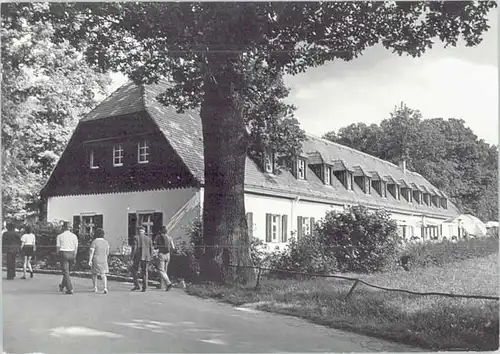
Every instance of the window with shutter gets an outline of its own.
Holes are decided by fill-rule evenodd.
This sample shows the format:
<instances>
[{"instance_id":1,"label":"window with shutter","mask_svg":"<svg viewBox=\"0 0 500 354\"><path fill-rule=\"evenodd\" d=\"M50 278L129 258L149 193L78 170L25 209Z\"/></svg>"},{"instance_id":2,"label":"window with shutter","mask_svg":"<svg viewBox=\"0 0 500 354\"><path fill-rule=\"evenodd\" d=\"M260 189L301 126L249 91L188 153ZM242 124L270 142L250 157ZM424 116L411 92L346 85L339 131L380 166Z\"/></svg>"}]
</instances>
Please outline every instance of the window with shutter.
<instances>
[{"instance_id":1,"label":"window with shutter","mask_svg":"<svg viewBox=\"0 0 500 354\"><path fill-rule=\"evenodd\" d=\"M81 220L80 215L74 215L73 218L73 233L77 235L78 237L80 234L80 230Z\"/></svg>"},{"instance_id":2,"label":"window with shutter","mask_svg":"<svg viewBox=\"0 0 500 354\"><path fill-rule=\"evenodd\" d=\"M253 238L253 214L252 212L248 212L246 213L246 217L247 223L249 240L252 240Z\"/></svg>"},{"instance_id":3,"label":"window with shutter","mask_svg":"<svg viewBox=\"0 0 500 354\"><path fill-rule=\"evenodd\" d=\"M298 159L297 162L297 177L298 179L305 180L306 178L306 161L303 159Z\"/></svg>"},{"instance_id":4,"label":"window with shutter","mask_svg":"<svg viewBox=\"0 0 500 354\"><path fill-rule=\"evenodd\" d=\"M266 214L266 242L271 242L271 235L272 231L271 227L272 219L272 214Z\"/></svg>"},{"instance_id":5,"label":"window with shutter","mask_svg":"<svg viewBox=\"0 0 500 354\"><path fill-rule=\"evenodd\" d=\"M94 234L97 227L96 219L96 215L83 215L81 218L81 236L86 238L90 238Z\"/></svg>"},{"instance_id":6,"label":"window with shutter","mask_svg":"<svg viewBox=\"0 0 500 354\"><path fill-rule=\"evenodd\" d=\"M280 238L280 215L272 215L271 232L271 238L272 242L279 242Z\"/></svg>"},{"instance_id":7,"label":"window with shutter","mask_svg":"<svg viewBox=\"0 0 500 354\"><path fill-rule=\"evenodd\" d=\"M287 242L288 224L288 222L287 215L282 215L281 218L282 222L281 235L281 242Z\"/></svg>"},{"instance_id":8,"label":"window with shutter","mask_svg":"<svg viewBox=\"0 0 500 354\"><path fill-rule=\"evenodd\" d=\"M138 221L138 226L142 226L145 228L145 232L146 234L151 236L153 233L153 227L154 223L153 221L154 217L154 213L138 213L137 217Z\"/></svg>"},{"instance_id":9,"label":"window with shutter","mask_svg":"<svg viewBox=\"0 0 500 354\"><path fill-rule=\"evenodd\" d=\"M270 150L266 150L264 154L264 171L268 173L274 173L274 153Z\"/></svg>"},{"instance_id":10,"label":"window with shutter","mask_svg":"<svg viewBox=\"0 0 500 354\"><path fill-rule=\"evenodd\" d=\"M297 218L297 239L301 239L303 235L303 225L302 218L303 217L299 216Z\"/></svg>"}]
</instances>

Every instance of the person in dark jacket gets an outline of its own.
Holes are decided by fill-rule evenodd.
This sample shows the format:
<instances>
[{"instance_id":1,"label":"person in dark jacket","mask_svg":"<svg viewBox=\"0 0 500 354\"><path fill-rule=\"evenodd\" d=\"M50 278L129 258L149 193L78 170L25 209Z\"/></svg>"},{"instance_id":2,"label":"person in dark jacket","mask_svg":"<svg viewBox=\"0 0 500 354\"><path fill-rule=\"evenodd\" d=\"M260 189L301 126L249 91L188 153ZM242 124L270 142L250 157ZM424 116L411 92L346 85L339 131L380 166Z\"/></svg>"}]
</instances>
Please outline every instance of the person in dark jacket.
<instances>
[{"instance_id":1,"label":"person in dark jacket","mask_svg":"<svg viewBox=\"0 0 500 354\"><path fill-rule=\"evenodd\" d=\"M7 223L7 231L4 232L2 236L2 245L3 249L6 253L7 277L8 280L13 280L16 275L15 263L17 254L21 245L20 236L15 230L15 226L11 223Z\"/></svg>"},{"instance_id":2,"label":"person in dark jacket","mask_svg":"<svg viewBox=\"0 0 500 354\"><path fill-rule=\"evenodd\" d=\"M142 292L146 291L148 283L148 270L149 264L152 259L153 249L153 244L152 240L145 232L145 228L141 226L138 229L138 235L134 239L131 256L133 264L132 265L132 273L134 284L134 286L131 290L133 291L140 290L138 278L138 273L139 267L141 268L142 280Z\"/></svg>"}]
</instances>

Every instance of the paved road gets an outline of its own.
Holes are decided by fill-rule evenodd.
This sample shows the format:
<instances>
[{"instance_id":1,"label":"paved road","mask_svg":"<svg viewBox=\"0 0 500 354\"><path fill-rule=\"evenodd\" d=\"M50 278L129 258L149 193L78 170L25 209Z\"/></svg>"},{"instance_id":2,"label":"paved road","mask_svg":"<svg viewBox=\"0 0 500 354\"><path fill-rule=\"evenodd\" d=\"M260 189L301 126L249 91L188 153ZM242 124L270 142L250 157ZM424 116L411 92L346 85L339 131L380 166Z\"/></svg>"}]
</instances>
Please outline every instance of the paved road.
<instances>
[{"instance_id":1,"label":"paved road","mask_svg":"<svg viewBox=\"0 0 500 354\"><path fill-rule=\"evenodd\" d=\"M416 349L402 345L318 326L296 318L240 309L223 304L190 296L180 289L173 289L168 293L154 289L144 293L130 292L131 284L110 282L109 295L90 293L91 279L74 278L75 294L71 296L59 293L57 287L61 277L52 275L35 275L35 279L6 281L4 271L3 286L3 351L9 353L145 353L174 352L178 353L213 352L327 352L416 351Z\"/></svg>"}]
</instances>

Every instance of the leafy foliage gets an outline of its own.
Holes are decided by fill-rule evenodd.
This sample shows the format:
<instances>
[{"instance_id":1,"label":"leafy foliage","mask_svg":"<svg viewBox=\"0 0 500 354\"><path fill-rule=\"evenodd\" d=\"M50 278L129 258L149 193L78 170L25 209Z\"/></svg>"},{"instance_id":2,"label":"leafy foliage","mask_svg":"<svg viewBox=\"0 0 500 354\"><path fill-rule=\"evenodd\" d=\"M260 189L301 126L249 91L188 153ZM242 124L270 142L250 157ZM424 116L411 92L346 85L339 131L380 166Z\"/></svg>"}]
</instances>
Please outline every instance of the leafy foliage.
<instances>
[{"instance_id":1,"label":"leafy foliage","mask_svg":"<svg viewBox=\"0 0 500 354\"><path fill-rule=\"evenodd\" d=\"M97 93L104 93L104 88L109 82L107 75L98 74L87 66L81 54L66 42L54 43L54 29L48 22L34 21L35 14L46 13L49 9L48 4L33 3L29 5L25 4L16 12L3 11L1 34L2 74L2 155L4 187L2 191L4 217L21 219L37 207L38 194L42 186L61 154L78 119L95 105Z\"/></svg>"},{"instance_id":2,"label":"leafy foliage","mask_svg":"<svg viewBox=\"0 0 500 354\"><path fill-rule=\"evenodd\" d=\"M297 240L293 237L283 252L277 252L270 258L270 265L272 269L276 269L284 271L289 271L310 273L323 274L327 274L337 270L337 262L334 254L330 252L323 242L315 233L306 235ZM294 277L296 276L278 271L274 273L279 277Z\"/></svg>"},{"instance_id":3,"label":"leafy foliage","mask_svg":"<svg viewBox=\"0 0 500 354\"><path fill-rule=\"evenodd\" d=\"M385 210L379 210L372 212L362 206L353 206L342 212L328 212L323 219L318 222L317 229L318 237L325 248L325 254L333 255L337 261L339 270L343 271L364 272L369 273L383 270L388 262L392 262L400 241L397 232L397 224Z\"/></svg>"},{"instance_id":4,"label":"leafy foliage","mask_svg":"<svg viewBox=\"0 0 500 354\"><path fill-rule=\"evenodd\" d=\"M370 154L397 164L405 157L408 168L419 173L448 195L452 202L464 212L473 214L484 220L496 220L498 212L498 150L496 146L492 146L479 139L470 129L466 127L463 120L435 118L423 120L420 112L404 105L396 108L389 119L382 121L380 125L367 126L362 123L354 124L339 130L338 134L326 133L325 138Z\"/></svg>"},{"instance_id":5,"label":"leafy foliage","mask_svg":"<svg viewBox=\"0 0 500 354\"><path fill-rule=\"evenodd\" d=\"M410 269L427 267L432 265L443 267L453 263L460 262L470 259L474 259L491 255L498 254L499 246L497 237L492 236L488 237L461 239L456 242L450 242L448 239L440 242L432 242L412 244L405 248L402 254L409 256L410 262Z\"/></svg>"}]
</instances>

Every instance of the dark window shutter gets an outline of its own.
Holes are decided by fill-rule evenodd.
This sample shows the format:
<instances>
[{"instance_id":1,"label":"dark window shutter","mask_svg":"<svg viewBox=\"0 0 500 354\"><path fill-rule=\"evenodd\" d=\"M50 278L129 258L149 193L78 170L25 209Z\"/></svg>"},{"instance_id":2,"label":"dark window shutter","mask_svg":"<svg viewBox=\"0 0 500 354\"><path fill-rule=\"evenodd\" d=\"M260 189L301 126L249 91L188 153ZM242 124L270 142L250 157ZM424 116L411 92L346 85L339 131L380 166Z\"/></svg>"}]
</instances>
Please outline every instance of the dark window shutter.
<instances>
[{"instance_id":1,"label":"dark window shutter","mask_svg":"<svg viewBox=\"0 0 500 354\"><path fill-rule=\"evenodd\" d=\"M287 236L288 232L287 225L288 227L287 215L282 215L282 242L287 242Z\"/></svg>"},{"instance_id":2,"label":"dark window shutter","mask_svg":"<svg viewBox=\"0 0 500 354\"><path fill-rule=\"evenodd\" d=\"M95 215L95 221L96 229L99 228L103 228L103 215Z\"/></svg>"},{"instance_id":3,"label":"dark window shutter","mask_svg":"<svg viewBox=\"0 0 500 354\"><path fill-rule=\"evenodd\" d=\"M131 247L134 243L134 238L136 234L137 220L137 216L135 213L132 213L128 214L128 242Z\"/></svg>"},{"instance_id":4,"label":"dark window shutter","mask_svg":"<svg viewBox=\"0 0 500 354\"><path fill-rule=\"evenodd\" d=\"M295 159L293 159L291 165L292 163L292 173L295 178L299 177L298 176L297 164L297 160Z\"/></svg>"},{"instance_id":5,"label":"dark window shutter","mask_svg":"<svg viewBox=\"0 0 500 354\"><path fill-rule=\"evenodd\" d=\"M160 212L155 212L153 215L153 219L152 236L155 236L159 234L161 230L161 228L163 224L163 214Z\"/></svg>"},{"instance_id":6,"label":"dark window shutter","mask_svg":"<svg viewBox=\"0 0 500 354\"><path fill-rule=\"evenodd\" d=\"M315 230L314 228L315 226L315 218L311 217L310 220L310 226L311 234L313 234Z\"/></svg>"},{"instance_id":7,"label":"dark window shutter","mask_svg":"<svg viewBox=\"0 0 500 354\"><path fill-rule=\"evenodd\" d=\"M79 236L80 230L81 219L80 215L74 215L73 218L73 233L74 233L78 236Z\"/></svg>"},{"instance_id":8,"label":"dark window shutter","mask_svg":"<svg viewBox=\"0 0 500 354\"><path fill-rule=\"evenodd\" d=\"M252 212L248 212L247 214L246 212L246 217L247 223L249 240L252 240L253 238L253 214Z\"/></svg>"},{"instance_id":9,"label":"dark window shutter","mask_svg":"<svg viewBox=\"0 0 500 354\"><path fill-rule=\"evenodd\" d=\"M301 238L303 235L302 222L302 218L303 217L299 216L297 218L297 240Z\"/></svg>"},{"instance_id":10,"label":"dark window shutter","mask_svg":"<svg viewBox=\"0 0 500 354\"><path fill-rule=\"evenodd\" d=\"M266 242L271 242L272 240L272 214L266 214Z\"/></svg>"}]
</instances>

